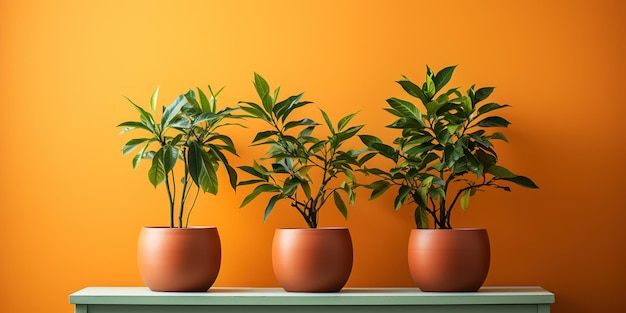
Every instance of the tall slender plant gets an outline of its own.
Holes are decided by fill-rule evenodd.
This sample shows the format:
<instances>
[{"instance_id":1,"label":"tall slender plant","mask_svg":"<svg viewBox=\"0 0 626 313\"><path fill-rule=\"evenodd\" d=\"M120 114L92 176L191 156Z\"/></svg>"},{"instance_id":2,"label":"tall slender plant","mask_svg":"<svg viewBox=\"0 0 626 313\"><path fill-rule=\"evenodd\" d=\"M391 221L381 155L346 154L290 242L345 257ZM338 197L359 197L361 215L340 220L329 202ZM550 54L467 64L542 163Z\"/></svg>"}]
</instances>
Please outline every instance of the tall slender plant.
<instances>
[{"instance_id":1,"label":"tall slender plant","mask_svg":"<svg viewBox=\"0 0 626 313\"><path fill-rule=\"evenodd\" d=\"M410 102L396 98L387 99L389 107L384 109L398 118L388 127L401 130L401 135L394 140L392 145L385 144L380 138L369 135L360 135L361 140L372 150L396 163L390 170L375 168L364 169L366 173L377 175L381 178L368 186L372 189L371 198L376 198L393 186L399 186L394 202L395 211L408 202L412 202L415 207L414 217L417 228L429 228L429 215L435 228L451 228L451 212L458 202L463 211L467 210L471 196L487 187L497 188L507 191L511 190L504 182L511 182L527 188L539 188L531 179L516 174L497 164L498 160L493 140L509 141L502 132L489 130L498 127L506 127L511 123L502 117L489 115L493 112L509 106L491 102L483 102L493 93L494 87L475 88L473 84L464 94L456 87L443 92L444 87L450 81L456 66L447 67L435 73L427 65L426 80L420 87L405 77L397 83L410 95L421 101L422 109ZM457 183L461 187L451 188Z\"/></svg>"},{"instance_id":2,"label":"tall slender plant","mask_svg":"<svg viewBox=\"0 0 626 313\"><path fill-rule=\"evenodd\" d=\"M247 113L249 118L263 121L268 125L269 129L258 132L253 140L253 145L267 145L266 158L262 158L260 162L254 161L252 166L241 166L240 169L252 175L254 179L240 182L239 185L256 185L255 189L242 201L241 208L263 193L273 193L266 206L264 216L265 221L277 202L283 200L290 202L292 207L296 209L310 228L318 228L319 213L331 196L337 208L346 219L349 214L341 193L347 194L349 204L354 204L356 194L353 190L358 187L354 173L355 168L360 166L367 160L358 158L362 151L344 150L343 145L360 131L364 125L347 126L356 113L350 114L340 119L335 127L326 113L319 109L330 134L325 138L314 137L313 132L320 124L309 118L291 119L290 114L299 108L304 107L313 102L302 101L303 93L278 101L280 87L276 88L272 94L266 80L255 72L254 85L262 104L240 101L240 108Z\"/></svg>"},{"instance_id":3,"label":"tall slender plant","mask_svg":"<svg viewBox=\"0 0 626 313\"><path fill-rule=\"evenodd\" d=\"M217 98L223 88L214 93L209 85L210 98L199 87L196 94L191 88L187 93L179 95L169 106L162 108L159 121L157 121L157 102L159 87L153 92L150 102L150 112L146 111L128 98L127 99L139 113L139 120L123 122L117 127L124 127L121 133L136 129L146 130L150 136L130 139L122 149L123 154L127 154L141 147L132 160L132 166L136 169L143 158L152 160L148 173L148 179L155 188L164 182L169 204L170 227L188 228L190 214L196 202L200 190L214 194L218 192L217 170L221 164L228 174L231 187L235 190L237 182L237 173L230 164L224 152L237 155L233 141L229 136L219 133L218 128L231 124L222 121L239 117L232 114L237 108L217 109ZM175 212L178 203L178 223L175 225ZM183 222L184 212L188 211L185 224ZM178 164L182 165L179 170L175 170ZM192 197L192 190L196 187Z\"/></svg>"}]
</instances>

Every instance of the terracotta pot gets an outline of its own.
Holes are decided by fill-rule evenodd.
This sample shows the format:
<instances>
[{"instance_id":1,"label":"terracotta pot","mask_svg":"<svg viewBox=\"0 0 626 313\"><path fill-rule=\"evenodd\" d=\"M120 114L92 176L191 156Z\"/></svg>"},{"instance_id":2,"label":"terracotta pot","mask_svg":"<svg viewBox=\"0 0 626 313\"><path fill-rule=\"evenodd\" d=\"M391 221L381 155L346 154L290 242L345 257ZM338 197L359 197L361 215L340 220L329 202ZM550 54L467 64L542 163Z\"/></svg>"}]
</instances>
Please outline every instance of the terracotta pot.
<instances>
[{"instance_id":1,"label":"terracotta pot","mask_svg":"<svg viewBox=\"0 0 626 313\"><path fill-rule=\"evenodd\" d=\"M205 291L209 289L217 278L221 263L221 247L219 235L216 227L169 228L165 227L144 227L141 231L138 243L138 264L140 274L145 284L153 291Z\"/></svg>"},{"instance_id":2,"label":"terracotta pot","mask_svg":"<svg viewBox=\"0 0 626 313\"><path fill-rule=\"evenodd\" d=\"M316 229L277 229L274 236L272 251L272 263L276 279L286 291L295 292L337 292L341 290L349 278L352 269L353 257L353 248L350 234L348 228L320 228Z\"/></svg>"},{"instance_id":3,"label":"terracotta pot","mask_svg":"<svg viewBox=\"0 0 626 313\"><path fill-rule=\"evenodd\" d=\"M423 291L441 291L446 292L477 291L482 285L488 273L490 261L490 246L487 231L483 229L413 229L410 235L408 249L408 261L410 273L415 284Z\"/></svg>"}]
</instances>

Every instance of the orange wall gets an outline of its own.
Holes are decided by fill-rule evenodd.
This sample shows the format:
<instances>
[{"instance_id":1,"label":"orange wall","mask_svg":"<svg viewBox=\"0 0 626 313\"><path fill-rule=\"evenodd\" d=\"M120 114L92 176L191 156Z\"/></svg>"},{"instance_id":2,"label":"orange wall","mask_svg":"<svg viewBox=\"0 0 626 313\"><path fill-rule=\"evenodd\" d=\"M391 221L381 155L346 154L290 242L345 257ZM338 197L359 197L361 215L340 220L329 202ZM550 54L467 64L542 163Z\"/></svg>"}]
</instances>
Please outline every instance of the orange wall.
<instances>
[{"instance_id":1,"label":"orange wall","mask_svg":"<svg viewBox=\"0 0 626 313\"><path fill-rule=\"evenodd\" d=\"M624 249L626 212L622 193L626 174L623 150L624 91L626 7L621 1L479 1L293 1L0 1L0 248L0 312L72 312L67 297L73 291L92 285L142 285L136 269L135 243L141 225L167 224L164 190L150 187L144 168L133 172L129 157L119 153L128 136L119 136L115 124L136 117L123 95L146 105L153 89L160 84L163 104L188 88L207 85L224 86L222 105L253 99L252 75L256 70L288 94L306 90L306 97L327 110L334 118L360 109L356 120L368 124L364 131L388 134L382 129L391 117L380 118L387 96L405 96L394 82L403 74L421 81L426 63L437 69L459 63L454 84L468 87L471 83L497 86L493 99L513 106L504 114L513 123L506 132L512 144L498 146L504 166L531 177L542 187L538 191L516 188L510 193L495 191L475 197L467 214L457 213L455 226L487 227L492 241L492 267L486 285L541 285L557 294L553 312L617 312L626 277ZM191 223L218 225L225 255L217 286L277 286L270 265L271 239L275 228L304 226L296 214L286 208L278 208L263 225L261 207L237 208L244 194L223 189L219 197L203 196ZM395 214L391 208L392 194L370 203L363 192L345 222L331 206L324 212L322 224L351 227L356 257L349 286L411 286L405 261L411 211L406 208ZM241 151L248 151L253 129L232 133Z\"/></svg>"}]
</instances>

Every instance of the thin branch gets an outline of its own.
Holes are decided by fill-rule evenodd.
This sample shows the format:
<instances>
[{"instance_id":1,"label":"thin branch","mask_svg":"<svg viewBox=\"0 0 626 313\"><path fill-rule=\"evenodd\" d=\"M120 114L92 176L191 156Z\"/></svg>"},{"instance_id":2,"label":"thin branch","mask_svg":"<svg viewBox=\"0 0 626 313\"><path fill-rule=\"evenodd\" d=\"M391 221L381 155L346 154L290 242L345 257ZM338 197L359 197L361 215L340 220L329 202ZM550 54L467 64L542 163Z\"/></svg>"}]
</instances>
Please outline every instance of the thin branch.
<instances>
[{"instance_id":1,"label":"thin branch","mask_svg":"<svg viewBox=\"0 0 626 313\"><path fill-rule=\"evenodd\" d=\"M190 216L198 198L199 192L200 191L200 187L198 187L194 199L187 215L186 221L185 228L189 228L188 227Z\"/></svg>"}]
</instances>

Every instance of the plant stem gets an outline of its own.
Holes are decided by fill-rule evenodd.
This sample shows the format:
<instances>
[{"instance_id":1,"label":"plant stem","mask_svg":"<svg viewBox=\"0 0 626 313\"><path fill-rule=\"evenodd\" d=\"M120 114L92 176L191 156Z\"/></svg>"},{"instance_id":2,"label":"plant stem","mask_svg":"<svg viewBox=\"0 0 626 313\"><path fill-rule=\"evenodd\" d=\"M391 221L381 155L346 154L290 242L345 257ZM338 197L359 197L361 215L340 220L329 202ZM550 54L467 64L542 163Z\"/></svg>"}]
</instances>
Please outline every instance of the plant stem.
<instances>
[{"instance_id":1,"label":"plant stem","mask_svg":"<svg viewBox=\"0 0 626 313\"><path fill-rule=\"evenodd\" d=\"M167 176L165 180L166 190L167 190L170 207L170 228L174 228L174 204L175 206L174 199L172 198L172 194L170 188L169 179Z\"/></svg>"},{"instance_id":2,"label":"plant stem","mask_svg":"<svg viewBox=\"0 0 626 313\"><path fill-rule=\"evenodd\" d=\"M192 211L195 206L199 194L200 188L199 186L197 189L197 191L192 204L190 208L189 207L189 212L188 212L186 221L185 228L189 228L188 227L190 216Z\"/></svg>"},{"instance_id":3,"label":"plant stem","mask_svg":"<svg viewBox=\"0 0 626 313\"><path fill-rule=\"evenodd\" d=\"M186 153L186 149L183 151L184 155L184 179L183 188L181 192L180 210L179 213L179 228L183 228L183 224L182 219L183 221L184 208L187 196L188 196L188 192L187 187L188 189L189 174L188 161L188 157Z\"/></svg>"}]
</instances>

